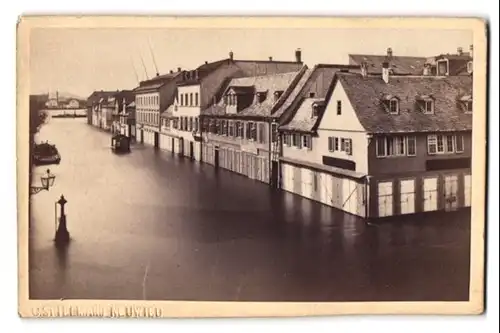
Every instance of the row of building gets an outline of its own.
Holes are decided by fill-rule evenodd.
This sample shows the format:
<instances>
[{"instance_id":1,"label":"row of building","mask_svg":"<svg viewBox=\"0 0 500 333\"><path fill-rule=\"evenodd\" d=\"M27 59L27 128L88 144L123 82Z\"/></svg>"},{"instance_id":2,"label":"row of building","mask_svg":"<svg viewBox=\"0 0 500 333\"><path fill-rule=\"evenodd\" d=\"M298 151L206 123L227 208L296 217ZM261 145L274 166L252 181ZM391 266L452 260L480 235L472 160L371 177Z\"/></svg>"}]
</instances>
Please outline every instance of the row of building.
<instances>
[{"instance_id":1,"label":"row of building","mask_svg":"<svg viewBox=\"0 0 500 333\"><path fill-rule=\"evenodd\" d=\"M133 91L96 91L87 99L89 124L129 136L141 143L240 174L364 218L383 217L440 210L453 210L471 205L471 141L473 102L472 94L473 50L471 45L469 53L458 48L457 53L425 57L395 56L390 48L385 55L368 55L350 54L347 64L320 64L310 67L303 63L300 49L296 50L294 61L260 60L237 60L231 51L228 58L214 62L206 62L192 70L178 69L142 82Z\"/></svg>"}]
</instances>

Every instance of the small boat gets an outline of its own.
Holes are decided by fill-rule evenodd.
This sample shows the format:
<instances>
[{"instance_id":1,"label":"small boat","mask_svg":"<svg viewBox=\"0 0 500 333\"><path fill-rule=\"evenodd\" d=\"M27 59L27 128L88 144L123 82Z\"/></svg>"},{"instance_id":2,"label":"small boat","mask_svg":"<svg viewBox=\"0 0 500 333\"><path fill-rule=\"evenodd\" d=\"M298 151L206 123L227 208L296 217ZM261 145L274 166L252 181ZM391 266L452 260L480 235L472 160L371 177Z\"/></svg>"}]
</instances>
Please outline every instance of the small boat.
<instances>
[{"instance_id":1,"label":"small boat","mask_svg":"<svg viewBox=\"0 0 500 333\"><path fill-rule=\"evenodd\" d=\"M61 160L61 157L55 145L52 145L46 142L39 144L35 144L33 151L33 162L36 166L45 165L55 164L59 164Z\"/></svg>"},{"instance_id":2,"label":"small boat","mask_svg":"<svg viewBox=\"0 0 500 333\"><path fill-rule=\"evenodd\" d=\"M130 152L130 140L127 136L120 134L116 134L112 136L111 143L111 149L116 153L125 153Z\"/></svg>"}]
</instances>

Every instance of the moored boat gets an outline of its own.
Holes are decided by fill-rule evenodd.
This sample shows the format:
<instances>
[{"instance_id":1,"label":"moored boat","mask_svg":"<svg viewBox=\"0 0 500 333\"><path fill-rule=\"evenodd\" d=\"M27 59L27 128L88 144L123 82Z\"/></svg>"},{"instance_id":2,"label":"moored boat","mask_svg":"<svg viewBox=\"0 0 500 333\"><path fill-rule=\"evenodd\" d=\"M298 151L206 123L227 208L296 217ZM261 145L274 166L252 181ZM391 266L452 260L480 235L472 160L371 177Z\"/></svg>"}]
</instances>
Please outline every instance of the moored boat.
<instances>
[{"instance_id":1,"label":"moored boat","mask_svg":"<svg viewBox=\"0 0 500 333\"><path fill-rule=\"evenodd\" d=\"M116 134L112 136L111 143L111 149L116 153L123 153L130 152L130 140L127 136L120 134Z\"/></svg>"},{"instance_id":2,"label":"moored boat","mask_svg":"<svg viewBox=\"0 0 500 333\"><path fill-rule=\"evenodd\" d=\"M38 166L41 165L59 164L61 160L61 157L55 145L50 144L47 142L39 144L35 144L33 151L33 163Z\"/></svg>"}]
</instances>

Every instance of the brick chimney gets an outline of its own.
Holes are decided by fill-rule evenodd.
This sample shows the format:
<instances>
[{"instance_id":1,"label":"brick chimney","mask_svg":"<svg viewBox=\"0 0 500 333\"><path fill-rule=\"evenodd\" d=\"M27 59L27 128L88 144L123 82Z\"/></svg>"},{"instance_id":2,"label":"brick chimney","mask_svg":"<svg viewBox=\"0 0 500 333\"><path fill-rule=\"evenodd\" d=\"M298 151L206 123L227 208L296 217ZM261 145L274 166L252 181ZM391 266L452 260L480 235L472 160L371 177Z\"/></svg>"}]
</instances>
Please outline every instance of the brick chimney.
<instances>
[{"instance_id":1,"label":"brick chimney","mask_svg":"<svg viewBox=\"0 0 500 333\"><path fill-rule=\"evenodd\" d=\"M368 73L368 66L366 62L362 62L361 65L361 73L362 77L367 77Z\"/></svg>"},{"instance_id":2,"label":"brick chimney","mask_svg":"<svg viewBox=\"0 0 500 333\"><path fill-rule=\"evenodd\" d=\"M429 63L425 63L427 64L424 64L423 75L425 76L429 76L431 73L431 65Z\"/></svg>"},{"instance_id":3,"label":"brick chimney","mask_svg":"<svg viewBox=\"0 0 500 333\"><path fill-rule=\"evenodd\" d=\"M301 54L301 49L299 48L295 51L295 56L297 64L298 63L302 63Z\"/></svg>"},{"instance_id":4,"label":"brick chimney","mask_svg":"<svg viewBox=\"0 0 500 333\"><path fill-rule=\"evenodd\" d=\"M382 65L382 77L385 83L389 83L390 72L389 63L388 61L384 61Z\"/></svg>"},{"instance_id":5,"label":"brick chimney","mask_svg":"<svg viewBox=\"0 0 500 333\"><path fill-rule=\"evenodd\" d=\"M178 67L177 70L179 72L181 72L181 67Z\"/></svg>"},{"instance_id":6,"label":"brick chimney","mask_svg":"<svg viewBox=\"0 0 500 333\"><path fill-rule=\"evenodd\" d=\"M458 47L457 49L457 53L459 56L463 55L463 48L462 47Z\"/></svg>"},{"instance_id":7,"label":"brick chimney","mask_svg":"<svg viewBox=\"0 0 500 333\"><path fill-rule=\"evenodd\" d=\"M469 47L470 56L472 57L473 55L473 47L472 43Z\"/></svg>"},{"instance_id":8,"label":"brick chimney","mask_svg":"<svg viewBox=\"0 0 500 333\"><path fill-rule=\"evenodd\" d=\"M388 59L391 59L393 55L393 53L392 48L387 48L387 55Z\"/></svg>"},{"instance_id":9,"label":"brick chimney","mask_svg":"<svg viewBox=\"0 0 500 333\"><path fill-rule=\"evenodd\" d=\"M173 70L170 70L169 73L172 74L173 74Z\"/></svg>"},{"instance_id":10,"label":"brick chimney","mask_svg":"<svg viewBox=\"0 0 500 333\"><path fill-rule=\"evenodd\" d=\"M271 56L269 56L269 61L273 61L273 57Z\"/></svg>"},{"instance_id":11,"label":"brick chimney","mask_svg":"<svg viewBox=\"0 0 500 333\"><path fill-rule=\"evenodd\" d=\"M234 54L231 50L229 53L229 59L232 60L234 59Z\"/></svg>"}]
</instances>

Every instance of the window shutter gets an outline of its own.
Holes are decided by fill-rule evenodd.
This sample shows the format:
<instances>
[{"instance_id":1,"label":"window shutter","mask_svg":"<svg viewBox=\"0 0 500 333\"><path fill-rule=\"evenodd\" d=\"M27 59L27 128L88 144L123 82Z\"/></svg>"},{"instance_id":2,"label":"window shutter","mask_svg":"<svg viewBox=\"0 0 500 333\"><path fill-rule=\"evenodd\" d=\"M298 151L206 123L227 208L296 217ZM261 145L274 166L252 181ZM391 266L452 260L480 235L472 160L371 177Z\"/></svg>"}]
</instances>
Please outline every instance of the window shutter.
<instances>
[{"instance_id":1,"label":"window shutter","mask_svg":"<svg viewBox=\"0 0 500 333\"><path fill-rule=\"evenodd\" d=\"M348 155L352 155L352 140L350 139L345 139L345 150Z\"/></svg>"}]
</instances>

